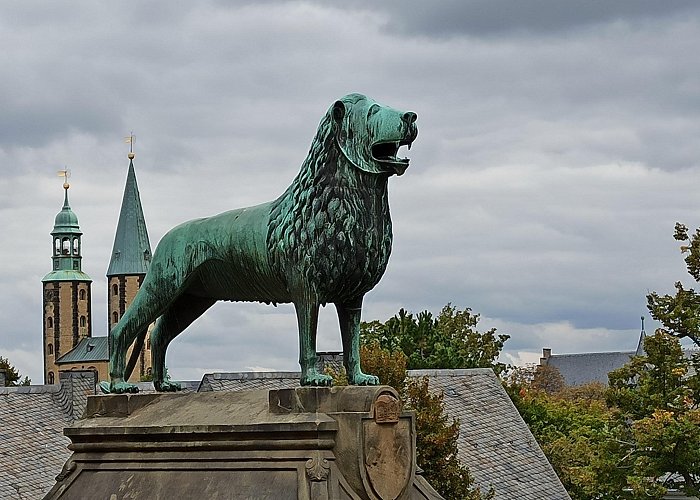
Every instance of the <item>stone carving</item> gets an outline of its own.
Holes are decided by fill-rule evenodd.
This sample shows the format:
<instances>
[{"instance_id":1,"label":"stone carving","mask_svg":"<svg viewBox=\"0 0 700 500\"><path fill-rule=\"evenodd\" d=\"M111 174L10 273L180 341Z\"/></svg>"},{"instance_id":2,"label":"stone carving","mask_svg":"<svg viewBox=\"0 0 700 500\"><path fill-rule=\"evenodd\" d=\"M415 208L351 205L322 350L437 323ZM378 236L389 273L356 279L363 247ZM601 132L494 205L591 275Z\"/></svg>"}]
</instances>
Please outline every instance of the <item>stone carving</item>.
<instances>
[{"instance_id":1,"label":"stone carving","mask_svg":"<svg viewBox=\"0 0 700 500\"><path fill-rule=\"evenodd\" d=\"M399 421L401 410L401 405L399 399L390 394L381 394L375 402L374 411L375 423L395 423Z\"/></svg>"},{"instance_id":2,"label":"stone carving","mask_svg":"<svg viewBox=\"0 0 700 500\"><path fill-rule=\"evenodd\" d=\"M316 452L312 458L308 459L305 466L307 475L310 481L315 482L327 481L329 475L330 467L328 460L323 457L319 452Z\"/></svg>"},{"instance_id":3,"label":"stone carving","mask_svg":"<svg viewBox=\"0 0 700 500\"><path fill-rule=\"evenodd\" d=\"M315 369L318 307L332 302L337 309L348 380L353 385L376 385L378 378L361 372L359 356L359 326L363 296L377 284L386 269L392 242L387 186L389 176L403 174L410 161L397 157L399 146L410 146L417 136L416 114L386 107L360 94L350 94L334 103L323 118L300 171L286 191L274 201L184 223L165 235L154 253L149 271L133 303L110 333L110 385L104 389L114 393L137 392L136 387L125 382L132 370L150 324L159 318L151 334L153 381L158 391L179 390L179 384L164 380L165 353L169 342L218 300L294 304L297 313L300 347L301 385L331 385L331 378ZM137 340L128 366L126 362L127 348Z\"/></svg>"}]
</instances>

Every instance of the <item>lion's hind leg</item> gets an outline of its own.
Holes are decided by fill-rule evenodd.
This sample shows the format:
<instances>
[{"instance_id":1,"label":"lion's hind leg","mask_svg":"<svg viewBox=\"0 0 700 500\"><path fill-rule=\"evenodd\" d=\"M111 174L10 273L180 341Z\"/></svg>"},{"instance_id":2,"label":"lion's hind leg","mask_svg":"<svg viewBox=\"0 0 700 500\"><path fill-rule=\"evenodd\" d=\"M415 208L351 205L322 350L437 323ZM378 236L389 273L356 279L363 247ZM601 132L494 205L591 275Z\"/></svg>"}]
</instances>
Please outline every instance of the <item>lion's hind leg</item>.
<instances>
[{"instance_id":1,"label":"lion's hind leg","mask_svg":"<svg viewBox=\"0 0 700 500\"><path fill-rule=\"evenodd\" d=\"M345 303L336 303L343 348L343 357L349 385L378 385L379 381L378 377L373 375L363 373L361 369L359 348L360 328L362 298Z\"/></svg>"},{"instance_id":2,"label":"lion's hind leg","mask_svg":"<svg viewBox=\"0 0 700 500\"><path fill-rule=\"evenodd\" d=\"M165 358L167 347L171 341L216 302L216 299L198 297L186 294L179 297L170 305L159 319L151 334L151 351L153 383L156 390L167 392L180 390L180 384L165 380Z\"/></svg>"}]
</instances>

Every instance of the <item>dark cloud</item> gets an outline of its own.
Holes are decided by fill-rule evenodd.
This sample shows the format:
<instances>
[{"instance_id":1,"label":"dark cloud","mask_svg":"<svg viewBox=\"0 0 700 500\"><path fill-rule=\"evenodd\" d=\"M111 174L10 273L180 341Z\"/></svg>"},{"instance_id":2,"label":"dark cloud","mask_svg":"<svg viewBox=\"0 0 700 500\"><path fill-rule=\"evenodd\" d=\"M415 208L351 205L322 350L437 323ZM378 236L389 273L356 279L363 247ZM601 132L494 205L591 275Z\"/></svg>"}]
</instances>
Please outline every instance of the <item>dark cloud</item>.
<instances>
[{"instance_id":1,"label":"dark cloud","mask_svg":"<svg viewBox=\"0 0 700 500\"><path fill-rule=\"evenodd\" d=\"M438 312L447 301L481 313L485 321L512 335L508 353L519 360L536 355L546 343L557 351L631 348L648 289L666 291L686 274L671 232L676 219L692 225L700 210L693 181L700 167L700 87L695 62L700 30L695 2L499 2L412 2L333 4L314 2L153 2L128 5L73 2L66 5L1 4L0 19L2 81L0 85L0 227L5 236L0 271L0 352L10 352L33 378L40 380L40 281L50 266L50 229L64 197L56 171L66 165L73 170L71 200L83 229L84 268L93 279L93 320L96 334L106 335L106 271L128 162L123 137L133 130L136 135L136 169L152 245L170 228L186 220L278 197L299 169L322 114L335 99L349 92L362 91L389 105L418 112L420 134L410 154L412 167L389 185L396 243L385 278L366 298L365 319L387 319L401 308ZM176 340L168 360L175 375L194 379L207 369L296 368L296 324L292 309L222 303ZM319 340L322 349L340 348L333 308L324 309Z\"/></svg>"},{"instance_id":2,"label":"dark cloud","mask_svg":"<svg viewBox=\"0 0 700 500\"><path fill-rule=\"evenodd\" d=\"M667 2L658 2L653 0L589 1L563 2L556 0L529 0L514 2L507 0L450 0L441 2L399 1L366 4L368 9L381 8L387 17L387 25L405 35L425 35L433 37L463 36L490 37L509 35L531 36L541 34L555 36L572 30L589 29L597 25L614 23L657 22L672 17L697 17L700 12L697 2L690 0Z\"/></svg>"}]
</instances>

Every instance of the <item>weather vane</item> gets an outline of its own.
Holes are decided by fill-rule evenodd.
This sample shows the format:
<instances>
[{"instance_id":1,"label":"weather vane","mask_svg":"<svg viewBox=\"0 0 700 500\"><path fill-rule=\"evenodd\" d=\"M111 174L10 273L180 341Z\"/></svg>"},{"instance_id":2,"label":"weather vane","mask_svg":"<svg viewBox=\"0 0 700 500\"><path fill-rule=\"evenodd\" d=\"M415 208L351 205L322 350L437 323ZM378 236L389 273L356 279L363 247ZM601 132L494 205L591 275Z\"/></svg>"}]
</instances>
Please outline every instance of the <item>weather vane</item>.
<instances>
[{"instance_id":1,"label":"weather vane","mask_svg":"<svg viewBox=\"0 0 700 500\"><path fill-rule=\"evenodd\" d=\"M130 134L130 135L126 137L125 138L125 143L129 144L130 146L130 150L128 154L128 159L133 159L135 155L133 152L133 146L135 138L135 137L132 130Z\"/></svg>"},{"instance_id":2,"label":"weather vane","mask_svg":"<svg viewBox=\"0 0 700 500\"><path fill-rule=\"evenodd\" d=\"M67 190L70 186L68 182L68 178L70 177L71 173L70 168L69 170L66 166L63 170L59 170L56 174L60 177L64 177L64 179L63 188Z\"/></svg>"}]
</instances>

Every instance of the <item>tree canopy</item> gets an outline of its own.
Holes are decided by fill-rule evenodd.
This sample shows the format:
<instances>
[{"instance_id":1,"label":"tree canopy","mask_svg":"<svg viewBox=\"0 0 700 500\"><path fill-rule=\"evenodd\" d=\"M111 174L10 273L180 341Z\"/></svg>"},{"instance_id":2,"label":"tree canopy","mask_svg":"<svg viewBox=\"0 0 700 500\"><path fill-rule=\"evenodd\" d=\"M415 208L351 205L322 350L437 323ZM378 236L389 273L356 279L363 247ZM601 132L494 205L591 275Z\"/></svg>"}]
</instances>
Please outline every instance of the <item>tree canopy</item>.
<instances>
[{"instance_id":1,"label":"tree canopy","mask_svg":"<svg viewBox=\"0 0 700 500\"><path fill-rule=\"evenodd\" d=\"M692 288L685 288L681 281L676 281L675 286L676 291L674 295L662 295L652 291L647 297L647 306L653 318L661 322L668 331L679 338L690 338L696 345L700 346L700 295ZM687 254L685 260L687 271L696 282L700 282L700 229L696 229L693 234L689 235L687 226L676 222L674 234L674 239L688 244L681 246L681 251Z\"/></svg>"},{"instance_id":2,"label":"tree canopy","mask_svg":"<svg viewBox=\"0 0 700 500\"><path fill-rule=\"evenodd\" d=\"M573 500L606 499L661 499L670 487L681 489L687 494L697 495L700 473L700 357L685 357L677 338L662 330L645 339L645 355L632 358L629 363L609 374L609 388L599 384L576 387L561 387L555 374L541 371L541 367L520 369L511 374L506 383L508 392L571 496Z\"/></svg>"},{"instance_id":3,"label":"tree canopy","mask_svg":"<svg viewBox=\"0 0 700 500\"><path fill-rule=\"evenodd\" d=\"M23 379L17 369L11 364L7 358L0 356L0 370L3 370L5 373L5 386L27 386L31 384L31 380L26 375Z\"/></svg>"},{"instance_id":4,"label":"tree canopy","mask_svg":"<svg viewBox=\"0 0 700 500\"><path fill-rule=\"evenodd\" d=\"M437 317L433 317L432 313L426 310L415 315L402 309L393 317L383 323L379 321L363 322L361 326L361 341L365 343L377 342L381 348L390 352L401 351L407 356L407 369L452 369L490 367L499 375L508 367L497 360L509 335L497 334L495 327L481 333L476 329L481 315L473 313L470 308L460 310L448 303L443 308Z\"/></svg>"}]
</instances>

